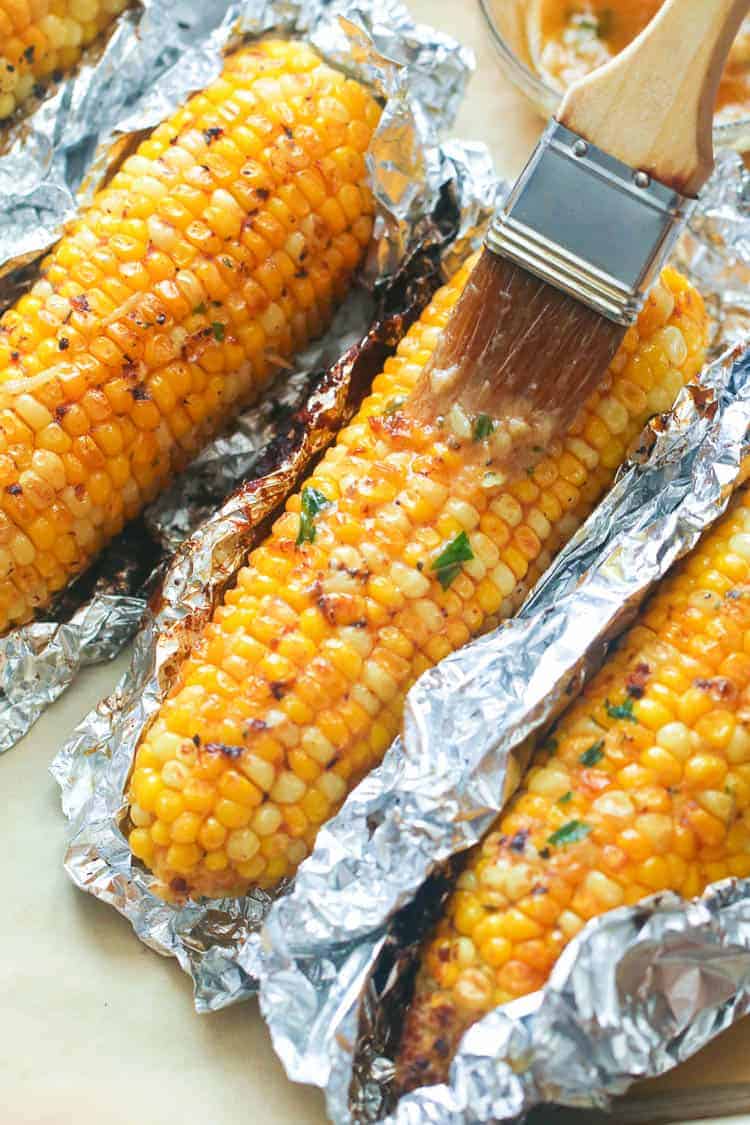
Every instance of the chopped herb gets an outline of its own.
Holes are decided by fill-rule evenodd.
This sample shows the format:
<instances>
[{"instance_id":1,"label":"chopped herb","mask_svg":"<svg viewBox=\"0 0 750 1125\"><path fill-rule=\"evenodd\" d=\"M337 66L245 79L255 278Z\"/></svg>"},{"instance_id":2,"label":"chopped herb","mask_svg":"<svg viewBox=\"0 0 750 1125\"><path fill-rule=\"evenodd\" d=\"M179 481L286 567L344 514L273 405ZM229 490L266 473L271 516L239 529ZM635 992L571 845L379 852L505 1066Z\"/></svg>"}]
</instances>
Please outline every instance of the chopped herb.
<instances>
[{"instance_id":1,"label":"chopped herb","mask_svg":"<svg viewBox=\"0 0 750 1125\"><path fill-rule=\"evenodd\" d=\"M554 846L565 845L581 841L588 835L591 830L590 826L576 819L568 822L549 836L547 842Z\"/></svg>"},{"instance_id":2,"label":"chopped herb","mask_svg":"<svg viewBox=\"0 0 750 1125\"><path fill-rule=\"evenodd\" d=\"M387 404L383 411L383 417L390 416L397 412L403 405L406 401L406 395L393 397Z\"/></svg>"},{"instance_id":3,"label":"chopped herb","mask_svg":"<svg viewBox=\"0 0 750 1125\"><path fill-rule=\"evenodd\" d=\"M571 801L573 796L572 791L569 790L557 800L558 805L566 805Z\"/></svg>"},{"instance_id":4,"label":"chopped herb","mask_svg":"<svg viewBox=\"0 0 750 1125\"><path fill-rule=\"evenodd\" d=\"M550 757L553 757L556 753L559 745L558 740L551 736L550 738L546 739L542 746L543 750L547 751Z\"/></svg>"},{"instance_id":5,"label":"chopped herb","mask_svg":"<svg viewBox=\"0 0 750 1125\"><path fill-rule=\"evenodd\" d=\"M463 563L475 559L466 531L462 531L451 541L432 563L431 570L435 572L443 589L447 589L459 574Z\"/></svg>"},{"instance_id":6,"label":"chopped herb","mask_svg":"<svg viewBox=\"0 0 750 1125\"><path fill-rule=\"evenodd\" d=\"M495 424L488 414L480 413L474 421L473 430L473 439L475 442L482 441L494 432L495 428Z\"/></svg>"},{"instance_id":7,"label":"chopped herb","mask_svg":"<svg viewBox=\"0 0 750 1125\"><path fill-rule=\"evenodd\" d=\"M214 321L211 326L214 337L217 342L222 342L225 337L225 326L222 322Z\"/></svg>"},{"instance_id":8,"label":"chopped herb","mask_svg":"<svg viewBox=\"0 0 750 1125\"><path fill-rule=\"evenodd\" d=\"M206 312L206 306L204 302L202 302L193 308L193 315L204 315Z\"/></svg>"},{"instance_id":9,"label":"chopped herb","mask_svg":"<svg viewBox=\"0 0 750 1125\"><path fill-rule=\"evenodd\" d=\"M299 531L295 545L299 546L305 542L314 543L316 532L314 521L316 515L332 502L316 488L308 487L303 489L301 499L301 511Z\"/></svg>"},{"instance_id":10,"label":"chopped herb","mask_svg":"<svg viewBox=\"0 0 750 1125\"><path fill-rule=\"evenodd\" d=\"M580 755L579 760L584 766L589 767L596 765L604 756L603 750L604 740L602 739L596 742Z\"/></svg>"},{"instance_id":11,"label":"chopped herb","mask_svg":"<svg viewBox=\"0 0 750 1125\"><path fill-rule=\"evenodd\" d=\"M638 721L633 714L634 699L628 698L621 704L615 705L611 704L609 700L605 700L605 709L607 714L610 718L628 720L634 723Z\"/></svg>"}]
</instances>

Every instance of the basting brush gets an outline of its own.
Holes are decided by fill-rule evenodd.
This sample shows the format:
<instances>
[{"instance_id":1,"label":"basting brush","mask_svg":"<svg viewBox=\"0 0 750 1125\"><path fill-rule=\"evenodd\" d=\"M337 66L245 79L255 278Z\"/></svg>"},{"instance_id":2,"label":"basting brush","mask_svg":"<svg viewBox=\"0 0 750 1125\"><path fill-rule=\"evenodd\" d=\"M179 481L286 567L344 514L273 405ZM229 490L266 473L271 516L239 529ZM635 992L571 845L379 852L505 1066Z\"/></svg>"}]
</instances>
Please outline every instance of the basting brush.
<instances>
[{"instance_id":1,"label":"basting brush","mask_svg":"<svg viewBox=\"0 0 750 1125\"><path fill-rule=\"evenodd\" d=\"M713 169L712 127L713 109L724 62L750 0L668 0L648 26L620 55L570 88L488 233L484 250L423 375L411 407L425 420L438 422L459 404L461 416L487 416L509 431L514 470L522 470L568 426L609 365L684 224L695 196Z\"/></svg>"}]
</instances>

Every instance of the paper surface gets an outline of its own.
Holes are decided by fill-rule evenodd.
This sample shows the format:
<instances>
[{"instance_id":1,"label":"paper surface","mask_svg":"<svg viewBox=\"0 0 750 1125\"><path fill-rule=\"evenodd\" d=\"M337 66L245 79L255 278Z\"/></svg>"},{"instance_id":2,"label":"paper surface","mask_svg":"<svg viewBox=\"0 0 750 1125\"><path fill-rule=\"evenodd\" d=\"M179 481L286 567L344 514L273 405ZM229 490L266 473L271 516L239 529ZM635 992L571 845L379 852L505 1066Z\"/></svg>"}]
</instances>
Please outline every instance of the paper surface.
<instances>
[{"instance_id":1,"label":"paper surface","mask_svg":"<svg viewBox=\"0 0 750 1125\"><path fill-rule=\"evenodd\" d=\"M283 1075L254 1002L206 1018L194 1015L189 981L174 962L162 959L141 945L126 922L102 904L75 891L63 874L64 828L55 785L47 770L49 761L83 714L113 687L126 665L127 653L113 664L89 671L39 722L24 743L0 761L6 807L0 821L0 862L7 904L0 916L0 1104L2 1125L169 1125L205 1122L215 1125L323 1125L323 1101L316 1091L291 1085ZM489 142L500 174L516 175L539 130L541 124L501 75L475 0L409 0L414 16L460 39L476 51L478 67L455 129L456 135ZM748 1116L730 1119L750 1123L750 1020L724 1035L689 1064L657 1082L644 1086L610 1119L619 1123L679 1121L720 1111L719 1090L726 1088L735 1100L732 1110L746 1109ZM543 1111L533 1125L589 1125L597 1118ZM707 1098L697 1101L696 1092L707 1087Z\"/></svg>"}]
</instances>

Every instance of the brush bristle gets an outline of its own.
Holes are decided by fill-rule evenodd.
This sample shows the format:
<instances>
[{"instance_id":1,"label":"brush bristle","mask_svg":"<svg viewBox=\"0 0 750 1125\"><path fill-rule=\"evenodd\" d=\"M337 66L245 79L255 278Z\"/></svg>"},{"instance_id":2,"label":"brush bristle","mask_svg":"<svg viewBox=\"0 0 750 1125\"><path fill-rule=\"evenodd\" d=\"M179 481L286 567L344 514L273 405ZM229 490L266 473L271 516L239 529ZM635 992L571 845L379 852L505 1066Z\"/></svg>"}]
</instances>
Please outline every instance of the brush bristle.
<instances>
[{"instance_id":1,"label":"brush bristle","mask_svg":"<svg viewBox=\"0 0 750 1125\"><path fill-rule=\"evenodd\" d=\"M495 253L485 250L473 271L428 364L415 397L414 410L424 421L434 422L458 403L467 415L515 420L518 433L526 435L520 447L517 434L513 447L513 469L523 469L534 460L533 453L563 435L582 405L603 377L625 334L625 329Z\"/></svg>"}]
</instances>

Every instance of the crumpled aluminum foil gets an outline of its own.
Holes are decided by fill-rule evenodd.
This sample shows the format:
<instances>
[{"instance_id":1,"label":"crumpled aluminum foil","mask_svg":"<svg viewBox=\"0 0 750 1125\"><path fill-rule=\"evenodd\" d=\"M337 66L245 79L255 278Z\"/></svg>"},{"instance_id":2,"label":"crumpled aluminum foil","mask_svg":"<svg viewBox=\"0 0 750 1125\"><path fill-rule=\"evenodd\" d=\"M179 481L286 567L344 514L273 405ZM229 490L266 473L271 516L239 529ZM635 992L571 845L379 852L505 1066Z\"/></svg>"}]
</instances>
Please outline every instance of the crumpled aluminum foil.
<instances>
[{"instance_id":1,"label":"crumpled aluminum foil","mask_svg":"<svg viewBox=\"0 0 750 1125\"><path fill-rule=\"evenodd\" d=\"M481 837L516 786L526 764L534 732L546 728L601 662L609 642L627 626L650 587L723 510L748 449L750 414L750 355L740 343L701 379L710 392L686 390L666 427L652 426L647 460L630 468L553 566L513 622L448 658L421 678L408 697L404 735L319 835L314 853L300 868L293 889L271 908L261 941L245 945L236 959L244 971L261 979L261 1007L289 1077L325 1088L330 1118L335 1122L460 1123L513 1120L545 1100L580 1106L603 1106L637 1078L658 1075L689 1056L747 1009L750 978L746 896L750 885L729 883L687 907L675 896L664 896L593 922L564 954L546 990L492 1013L467 1033L452 1068L450 1085L416 1091L393 1106L392 1059L419 946L448 890L445 863ZM696 279L718 318L714 348L749 336L748 304L741 288L750 258L744 175L735 154L725 154L678 252L679 265Z\"/></svg>"},{"instance_id":2,"label":"crumpled aluminum foil","mask_svg":"<svg viewBox=\"0 0 750 1125\"><path fill-rule=\"evenodd\" d=\"M461 242L494 200L475 195L487 188L492 168L485 149L457 144L441 150L437 135L452 122L473 62L470 52L431 28L415 24L400 0L205 0L146 0L117 23L103 50L92 54L29 119L0 162L0 305L11 302L28 273L21 268L58 238L63 227L110 169L115 138L152 126L219 73L223 51L244 36L271 32L305 36L327 60L369 83L384 100L384 111L366 159L378 207L375 235L364 273L370 291L387 281L415 249L441 238L436 218L444 185L454 182ZM140 584L105 591L107 631L101 630L102 605L89 603L87 575L44 619L19 628L0 639L0 753L12 747L28 730L44 708L68 687L82 665L113 658L136 629L147 601ZM326 368L368 329L375 307L367 287L350 297L327 336L306 350L270 400L246 413L228 433L218 438L146 515L146 526L165 551L171 551L245 477L280 422L301 404L312 374ZM119 556L127 560L128 535L116 541Z\"/></svg>"},{"instance_id":3,"label":"crumpled aluminum foil","mask_svg":"<svg viewBox=\"0 0 750 1125\"><path fill-rule=\"evenodd\" d=\"M403 265L387 284L375 288L380 317L363 338L347 301L330 337L331 354L339 355L343 340L357 339L352 348L319 380L306 371L285 381L290 393L260 407L241 423L243 430L215 443L147 516L147 522L171 548L191 526L195 513L209 508L213 513L174 554L137 636L130 670L114 693L86 717L56 758L51 770L62 787L63 809L73 824L66 868L76 884L109 902L129 918L140 938L160 952L175 955L195 980L197 1007L204 1009L221 1006L254 990L254 983L235 962L236 947L253 940L271 901L266 895L177 907L166 904L151 892L152 877L134 864L119 827L125 786L139 734L165 694L180 654L186 651L222 589L240 565L264 523L351 412L390 351L437 286L442 268L455 261L454 243L458 240L463 256L478 244L495 205L497 186L486 147L452 141L429 158L437 178L428 180L431 215L420 217L411 234L403 227ZM249 480L216 511L216 499L206 498L206 479L221 478L228 463ZM378 37L387 39L386 16L403 10L390 2L376 25ZM390 173L397 173L400 148L394 143L388 148ZM413 148L414 129L403 127L403 141Z\"/></svg>"},{"instance_id":4,"label":"crumpled aluminum foil","mask_svg":"<svg viewBox=\"0 0 750 1125\"><path fill-rule=\"evenodd\" d=\"M728 880L714 885L700 898L689 903L670 893L652 896L635 908L621 908L591 922L562 954L544 990L495 1010L467 1031L454 1064L451 1085L436 1085L405 1096L386 1120L390 1125L456 1125L466 1122L513 1122L536 1105L554 1103L583 1108L609 1108L611 1098L626 1091L635 1078L656 1077L688 1058L750 1009L750 880Z\"/></svg>"},{"instance_id":5,"label":"crumpled aluminum foil","mask_svg":"<svg viewBox=\"0 0 750 1125\"><path fill-rule=\"evenodd\" d=\"M302 409L288 419L279 435L259 454L254 475L177 550L151 603L151 610L136 640L130 669L114 693L85 718L53 762L52 771L62 788L64 813L73 821L72 840L66 859L66 869L77 885L117 907L129 919L140 938L160 952L174 954L194 979L198 1007L218 1007L254 990L254 982L234 962L234 949L255 935L272 901L266 894L179 907L165 903L152 892L153 877L133 861L119 826L124 807L124 791L140 734L163 700L177 668L208 618L220 593L239 568L258 535L317 455L330 444L341 424L347 421L392 348L433 293L438 282L440 259L437 246L423 251L404 267L406 294L394 293L395 312L387 312L308 392Z\"/></svg>"},{"instance_id":6,"label":"crumpled aluminum foil","mask_svg":"<svg viewBox=\"0 0 750 1125\"><path fill-rule=\"evenodd\" d=\"M378 768L351 793L340 813L321 829L313 855L300 867L292 890L270 910L264 933L266 953L259 943L244 950L239 965L261 978L261 1007L290 1078L325 1086L332 1121L380 1121L389 1107L389 1084L394 1072L387 1053L403 1013L404 980L441 898L437 888L410 910L416 892L440 865L481 838L518 783L534 734L550 725L601 662L608 645L632 619L644 596L724 509L750 447L750 354L736 349L704 374L701 388L686 388L668 419L651 427L645 460L632 465L555 562L516 618L447 658L420 678L407 697L404 731ZM463 1086L435 1097L448 1108L441 1117L427 1093L411 1099L428 1115L402 1118L444 1123L509 1120L531 1104L537 1087L530 1085L526 1103L495 1104L490 1115L478 1080L462 1111L451 1114L466 1092ZM643 994L636 1021L645 1036L659 1036L652 998ZM578 1094L582 1100L593 1090L590 1071ZM696 982L679 977L674 988L691 990ZM606 957L617 962L621 951L613 943ZM631 924L636 925L641 906L630 910ZM501 1039L492 1066L503 1060ZM559 1038L549 1052L567 1050ZM627 1057L638 1076L638 1058ZM589 947L580 955L591 964Z\"/></svg>"}]
</instances>

